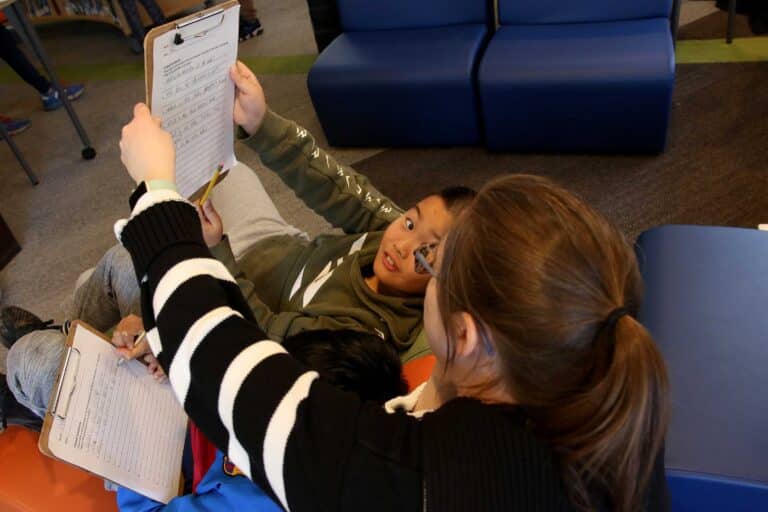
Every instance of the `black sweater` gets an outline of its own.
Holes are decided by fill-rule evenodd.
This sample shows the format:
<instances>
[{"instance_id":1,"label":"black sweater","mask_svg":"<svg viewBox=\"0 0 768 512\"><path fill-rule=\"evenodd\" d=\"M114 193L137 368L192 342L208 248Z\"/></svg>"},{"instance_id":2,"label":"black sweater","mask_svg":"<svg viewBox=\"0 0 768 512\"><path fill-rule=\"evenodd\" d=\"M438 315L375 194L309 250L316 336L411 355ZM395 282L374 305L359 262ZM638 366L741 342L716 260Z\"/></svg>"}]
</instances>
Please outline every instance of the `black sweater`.
<instances>
[{"instance_id":1,"label":"black sweater","mask_svg":"<svg viewBox=\"0 0 768 512\"><path fill-rule=\"evenodd\" d=\"M221 263L211 257L205 244L195 209L170 191L145 192L138 200L130 220L116 223L116 234L131 254L142 289L142 307L149 343L190 418L246 475L272 495L288 511L362 511L570 510L549 445L525 428L525 418L519 408L486 405L470 399L455 399L419 421L403 413L389 414L375 403L365 403L318 380L316 373L305 369L258 328L234 280ZM660 465L651 490L651 510L666 510L666 490Z\"/></svg>"}]
</instances>

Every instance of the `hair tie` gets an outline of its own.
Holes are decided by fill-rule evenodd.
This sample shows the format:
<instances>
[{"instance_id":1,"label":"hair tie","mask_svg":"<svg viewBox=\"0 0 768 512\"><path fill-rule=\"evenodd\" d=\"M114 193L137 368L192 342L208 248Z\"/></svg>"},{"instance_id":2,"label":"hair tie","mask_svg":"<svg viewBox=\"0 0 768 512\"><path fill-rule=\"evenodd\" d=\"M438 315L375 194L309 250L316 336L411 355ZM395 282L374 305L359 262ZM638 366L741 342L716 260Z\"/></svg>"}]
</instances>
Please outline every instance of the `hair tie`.
<instances>
[{"instance_id":1,"label":"hair tie","mask_svg":"<svg viewBox=\"0 0 768 512\"><path fill-rule=\"evenodd\" d=\"M626 307L622 306L615 309L609 314L603 325L607 328L614 328L617 322L624 316L630 314Z\"/></svg>"}]
</instances>

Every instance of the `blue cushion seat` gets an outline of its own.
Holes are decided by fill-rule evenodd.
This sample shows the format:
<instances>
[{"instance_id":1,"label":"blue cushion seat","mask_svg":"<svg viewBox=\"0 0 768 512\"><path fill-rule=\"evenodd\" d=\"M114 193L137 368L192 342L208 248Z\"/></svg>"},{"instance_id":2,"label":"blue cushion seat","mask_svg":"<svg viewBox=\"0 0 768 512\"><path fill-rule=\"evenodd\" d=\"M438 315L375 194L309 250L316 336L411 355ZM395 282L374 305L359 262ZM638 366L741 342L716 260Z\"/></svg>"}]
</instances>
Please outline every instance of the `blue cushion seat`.
<instances>
[{"instance_id":1,"label":"blue cushion seat","mask_svg":"<svg viewBox=\"0 0 768 512\"><path fill-rule=\"evenodd\" d=\"M312 100L328 140L332 145L369 146L394 146L476 144L480 142L479 116L473 82L473 70L487 31L485 24L465 24L427 28L346 32L337 37L320 55L309 73L308 86Z\"/></svg>"},{"instance_id":2,"label":"blue cushion seat","mask_svg":"<svg viewBox=\"0 0 768 512\"><path fill-rule=\"evenodd\" d=\"M764 391L768 389L768 318L766 311L768 295L768 233L752 229L694 226L665 226L647 231L638 239L637 250L645 286L645 296L640 318L660 347L668 367L671 392L671 421L666 441L666 464L673 512L747 512L768 509L768 408Z\"/></svg>"},{"instance_id":3,"label":"blue cushion seat","mask_svg":"<svg viewBox=\"0 0 768 512\"><path fill-rule=\"evenodd\" d=\"M488 148L496 151L631 152L661 152L665 145L674 78L674 53L668 18L573 23L502 25L489 44L480 66L478 81Z\"/></svg>"}]
</instances>

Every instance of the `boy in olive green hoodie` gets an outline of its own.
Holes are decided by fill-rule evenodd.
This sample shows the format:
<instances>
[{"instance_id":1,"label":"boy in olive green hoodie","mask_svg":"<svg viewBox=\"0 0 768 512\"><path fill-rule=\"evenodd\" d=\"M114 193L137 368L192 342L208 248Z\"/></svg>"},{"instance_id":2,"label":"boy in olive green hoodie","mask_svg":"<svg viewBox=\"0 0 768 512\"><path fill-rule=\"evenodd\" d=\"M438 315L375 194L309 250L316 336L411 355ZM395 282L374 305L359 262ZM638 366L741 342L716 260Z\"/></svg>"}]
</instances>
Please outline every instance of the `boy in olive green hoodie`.
<instances>
[{"instance_id":1,"label":"boy in olive green hoodie","mask_svg":"<svg viewBox=\"0 0 768 512\"><path fill-rule=\"evenodd\" d=\"M236 262L226 238L221 239L221 224L211 205L206 205L201 216L207 241L215 257L222 261L236 278L259 324L271 339L280 341L285 337L306 330L329 329L355 329L375 333L402 352L411 345L421 326L422 301L429 275L416 271L414 252L417 248L435 246L447 232L456 213L471 199L473 192L462 187L451 188L425 198L405 212L375 189L365 177L338 163L316 144L312 136L299 126L266 109L261 124L250 136L243 128L239 133L245 144L258 152L264 164L275 172L311 208L345 233L321 235L311 241L291 233L263 238L257 242Z\"/></svg>"}]
</instances>

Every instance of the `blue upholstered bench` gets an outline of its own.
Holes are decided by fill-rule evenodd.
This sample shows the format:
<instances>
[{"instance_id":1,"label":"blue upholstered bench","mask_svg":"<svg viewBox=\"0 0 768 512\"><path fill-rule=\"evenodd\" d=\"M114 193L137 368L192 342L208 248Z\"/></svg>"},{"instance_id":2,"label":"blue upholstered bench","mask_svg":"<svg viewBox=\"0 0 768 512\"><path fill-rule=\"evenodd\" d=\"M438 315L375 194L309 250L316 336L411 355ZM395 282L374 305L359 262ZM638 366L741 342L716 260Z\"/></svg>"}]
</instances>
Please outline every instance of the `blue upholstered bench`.
<instances>
[{"instance_id":1,"label":"blue upholstered bench","mask_svg":"<svg viewBox=\"0 0 768 512\"><path fill-rule=\"evenodd\" d=\"M309 72L308 85L311 98L328 140L332 145L353 146L397 146L479 144L481 140L474 74L479 56L488 32L487 2L475 0L444 0L371 2L360 0L339 0L338 4L343 32L320 55Z\"/></svg>"},{"instance_id":2,"label":"blue upholstered bench","mask_svg":"<svg viewBox=\"0 0 768 512\"><path fill-rule=\"evenodd\" d=\"M646 289L641 318L659 344L668 365L672 396L671 423L666 443L666 465L674 512L747 512L768 510L768 329L768 232L736 228L689 226L666 226L649 230L638 239L637 250Z\"/></svg>"},{"instance_id":3,"label":"blue upholstered bench","mask_svg":"<svg viewBox=\"0 0 768 512\"><path fill-rule=\"evenodd\" d=\"M499 27L490 42L480 65L478 82L488 149L499 151L580 152L660 152L665 145L674 78L674 55L670 24L671 0L643 0L635 2L618 2L611 0L591 0L522 2L518 0L499 0Z\"/></svg>"}]
</instances>

